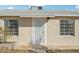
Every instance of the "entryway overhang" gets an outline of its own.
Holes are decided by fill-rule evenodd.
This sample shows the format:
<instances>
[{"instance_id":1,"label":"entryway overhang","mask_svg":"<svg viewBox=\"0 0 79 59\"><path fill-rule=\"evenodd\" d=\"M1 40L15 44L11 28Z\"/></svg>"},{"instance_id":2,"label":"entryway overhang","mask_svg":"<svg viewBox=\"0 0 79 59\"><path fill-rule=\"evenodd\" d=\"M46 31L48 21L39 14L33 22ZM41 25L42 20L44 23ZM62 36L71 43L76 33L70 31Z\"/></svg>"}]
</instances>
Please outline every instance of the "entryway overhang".
<instances>
[{"instance_id":1,"label":"entryway overhang","mask_svg":"<svg viewBox=\"0 0 79 59\"><path fill-rule=\"evenodd\" d=\"M68 18L74 18L79 19L79 11L73 10L75 11L66 11L68 10L62 11L57 11L53 10L51 11L37 10L1 10L0 13L0 18L24 18L31 17L29 18L36 17L42 17L47 18L47 17L51 19L56 18L65 18L63 17Z\"/></svg>"}]
</instances>

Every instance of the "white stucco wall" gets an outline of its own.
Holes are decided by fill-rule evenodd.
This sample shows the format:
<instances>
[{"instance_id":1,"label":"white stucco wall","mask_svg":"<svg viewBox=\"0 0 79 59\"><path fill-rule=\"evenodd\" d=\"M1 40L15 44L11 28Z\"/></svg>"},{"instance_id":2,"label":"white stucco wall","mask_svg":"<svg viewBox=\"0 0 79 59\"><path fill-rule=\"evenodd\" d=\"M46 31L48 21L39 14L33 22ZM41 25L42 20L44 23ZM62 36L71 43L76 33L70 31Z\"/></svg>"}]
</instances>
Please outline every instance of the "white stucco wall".
<instances>
[{"instance_id":1,"label":"white stucco wall","mask_svg":"<svg viewBox=\"0 0 79 59\"><path fill-rule=\"evenodd\" d=\"M19 36L15 35L10 36L10 37L7 41L15 42L15 48L22 48L24 46L30 46L31 45L32 33L32 22L31 18L27 18L23 19L20 19L18 20L19 22L18 32L19 30L18 35Z\"/></svg>"},{"instance_id":2,"label":"white stucco wall","mask_svg":"<svg viewBox=\"0 0 79 59\"><path fill-rule=\"evenodd\" d=\"M47 26L46 24L47 31L46 29L47 35L46 33L47 37L47 38L45 46L49 47L50 49L50 47L57 48L64 48L62 47L67 48L74 48L74 47L78 48L79 44L79 21L77 18L75 21L75 36L69 35L60 35L60 19L48 19L50 20L46 21ZM19 19L19 35L17 36L11 36L9 40L8 38L8 41L12 41L16 42L16 46L17 48L20 47L25 46L29 46L31 42L32 36L32 18L22 18L24 19ZM2 20L0 20L0 26L3 27L4 27L4 21Z\"/></svg>"},{"instance_id":3,"label":"white stucco wall","mask_svg":"<svg viewBox=\"0 0 79 59\"><path fill-rule=\"evenodd\" d=\"M4 29L4 20L2 19L0 19L0 27Z\"/></svg>"},{"instance_id":4,"label":"white stucco wall","mask_svg":"<svg viewBox=\"0 0 79 59\"><path fill-rule=\"evenodd\" d=\"M53 47L57 48L61 47L61 46L65 48L72 48L76 47L79 48L76 46L79 46L79 20L75 20L75 36L69 35L60 35L60 19L50 19L47 24L47 39L48 37L47 42L47 46L51 47L55 48Z\"/></svg>"}]
</instances>

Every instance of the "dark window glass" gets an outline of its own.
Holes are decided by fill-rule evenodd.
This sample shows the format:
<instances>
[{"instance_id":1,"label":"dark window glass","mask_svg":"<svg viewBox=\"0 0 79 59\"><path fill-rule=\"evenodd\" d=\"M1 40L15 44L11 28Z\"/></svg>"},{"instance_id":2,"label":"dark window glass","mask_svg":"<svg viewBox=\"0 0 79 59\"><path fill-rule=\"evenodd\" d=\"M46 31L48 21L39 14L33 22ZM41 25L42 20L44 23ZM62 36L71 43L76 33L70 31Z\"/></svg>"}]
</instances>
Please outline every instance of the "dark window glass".
<instances>
[{"instance_id":1,"label":"dark window glass","mask_svg":"<svg viewBox=\"0 0 79 59\"><path fill-rule=\"evenodd\" d=\"M5 31L9 34L12 35L18 35L18 20L5 20L4 23L5 27Z\"/></svg>"},{"instance_id":2,"label":"dark window glass","mask_svg":"<svg viewBox=\"0 0 79 59\"><path fill-rule=\"evenodd\" d=\"M60 35L74 35L74 34L75 30L74 32L75 28L75 20L60 20Z\"/></svg>"}]
</instances>

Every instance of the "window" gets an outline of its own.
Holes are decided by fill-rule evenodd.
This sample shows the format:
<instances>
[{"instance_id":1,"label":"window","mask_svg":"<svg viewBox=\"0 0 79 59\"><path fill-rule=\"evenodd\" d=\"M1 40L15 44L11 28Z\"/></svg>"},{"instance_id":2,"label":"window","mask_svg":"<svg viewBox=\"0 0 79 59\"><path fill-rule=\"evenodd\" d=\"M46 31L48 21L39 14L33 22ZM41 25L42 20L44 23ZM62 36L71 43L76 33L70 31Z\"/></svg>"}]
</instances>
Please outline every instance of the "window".
<instances>
[{"instance_id":1,"label":"window","mask_svg":"<svg viewBox=\"0 0 79 59\"><path fill-rule=\"evenodd\" d=\"M75 28L75 20L60 20L60 35L76 35L74 34Z\"/></svg>"},{"instance_id":2,"label":"window","mask_svg":"<svg viewBox=\"0 0 79 59\"><path fill-rule=\"evenodd\" d=\"M42 6L39 6L38 9L41 10L42 10Z\"/></svg>"},{"instance_id":3,"label":"window","mask_svg":"<svg viewBox=\"0 0 79 59\"><path fill-rule=\"evenodd\" d=\"M6 20L4 21L5 29L6 33L12 35L18 35L18 20Z\"/></svg>"}]
</instances>

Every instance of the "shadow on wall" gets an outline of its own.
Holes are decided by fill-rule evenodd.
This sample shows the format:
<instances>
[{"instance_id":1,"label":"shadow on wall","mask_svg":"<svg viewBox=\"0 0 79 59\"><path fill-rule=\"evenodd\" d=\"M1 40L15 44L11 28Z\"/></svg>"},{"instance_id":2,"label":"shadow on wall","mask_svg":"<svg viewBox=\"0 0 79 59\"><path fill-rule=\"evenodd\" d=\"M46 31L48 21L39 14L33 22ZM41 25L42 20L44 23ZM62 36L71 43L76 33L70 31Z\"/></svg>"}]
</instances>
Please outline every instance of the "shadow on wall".
<instances>
[{"instance_id":1,"label":"shadow on wall","mask_svg":"<svg viewBox=\"0 0 79 59\"><path fill-rule=\"evenodd\" d=\"M32 18L21 18L19 21L19 27L32 27Z\"/></svg>"},{"instance_id":2,"label":"shadow on wall","mask_svg":"<svg viewBox=\"0 0 79 59\"><path fill-rule=\"evenodd\" d=\"M31 17L22 18L22 16L19 21L19 25L20 27L33 27L32 24L35 25L34 27L39 27L43 25L49 21L47 20L48 18L43 18L43 17L42 18L39 17L39 18L35 17L34 18ZM32 19L34 19L32 20ZM33 21L34 20L34 21ZM38 20L39 20L39 21ZM34 23L34 24L33 23Z\"/></svg>"}]
</instances>

